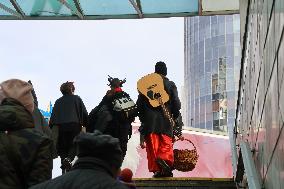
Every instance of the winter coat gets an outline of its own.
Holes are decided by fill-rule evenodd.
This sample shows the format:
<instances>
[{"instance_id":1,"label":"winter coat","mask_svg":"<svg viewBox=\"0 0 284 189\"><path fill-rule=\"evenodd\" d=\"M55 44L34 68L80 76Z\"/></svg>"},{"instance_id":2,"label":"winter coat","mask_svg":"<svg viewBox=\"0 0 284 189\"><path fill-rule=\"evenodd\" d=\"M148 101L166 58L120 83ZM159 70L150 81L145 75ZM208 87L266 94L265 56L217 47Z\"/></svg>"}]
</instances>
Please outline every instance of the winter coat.
<instances>
[{"instance_id":1,"label":"winter coat","mask_svg":"<svg viewBox=\"0 0 284 189\"><path fill-rule=\"evenodd\" d=\"M132 134L132 127L131 123L133 122L136 115L136 113L134 113L133 117L130 118L125 120L120 117L121 114L113 110L113 106L112 102L116 99L120 98L121 97L129 97L129 95L125 92L124 91L116 92L113 94L109 95L110 93L108 90L107 96L106 94L100 103L100 104L91 111L89 115L90 124L90 128L92 128L92 129L91 133L93 130L98 130L103 133L119 139L122 151L123 151L123 156L125 156L126 155L128 139L130 139L130 138Z\"/></svg>"},{"instance_id":2,"label":"winter coat","mask_svg":"<svg viewBox=\"0 0 284 189\"><path fill-rule=\"evenodd\" d=\"M130 119L126 121L122 121L119 119L119 115L113 110L113 105L112 103L114 99L124 95L129 97L129 96L126 92L122 91L123 92L117 92L113 95L105 95L100 104L91 111L89 115L90 125L90 127L96 130L98 130L105 134L108 134L114 137L124 140L129 136L130 139L132 132L132 128L131 124L134 120L134 118L130 118Z\"/></svg>"},{"instance_id":3,"label":"winter coat","mask_svg":"<svg viewBox=\"0 0 284 189\"><path fill-rule=\"evenodd\" d=\"M60 125L66 123L78 123L86 127L88 126L88 113L84 104L82 100L79 96L75 95L65 95L56 100L56 101L53 108L52 113L49 124L51 127L55 125ZM76 129L78 128L73 128Z\"/></svg>"},{"instance_id":4,"label":"winter coat","mask_svg":"<svg viewBox=\"0 0 284 189\"><path fill-rule=\"evenodd\" d=\"M65 174L54 179L35 186L30 189L89 189L126 189L128 188L114 178L113 173L112 175L111 168L104 161L91 157L82 157L77 160L71 170Z\"/></svg>"},{"instance_id":5,"label":"winter coat","mask_svg":"<svg viewBox=\"0 0 284 189\"><path fill-rule=\"evenodd\" d=\"M53 140L52 130L49 127L47 122L41 113L36 104L34 110L32 114L34 122L35 128L37 130L40 132L53 141L53 146L53 151L52 155L54 159L57 157L56 150L56 144Z\"/></svg>"},{"instance_id":6,"label":"winter coat","mask_svg":"<svg viewBox=\"0 0 284 189\"><path fill-rule=\"evenodd\" d=\"M139 94L138 96L137 103L139 118L141 122L141 125L139 129L140 133L145 136L146 135L151 133L160 134L165 134L171 137L173 136L173 129L167 117L164 116L162 109L160 106L155 108L151 106L147 98L143 94ZM164 81L164 85L165 89L169 96L169 101L165 103L165 105L173 116L174 119L176 119L180 116L181 103L178 96L178 92L176 86L174 82L169 80L167 77L162 76Z\"/></svg>"},{"instance_id":7,"label":"winter coat","mask_svg":"<svg viewBox=\"0 0 284 189\"><path fill-rule=\"evenodd\" d=\"M52 141L43 134L35 129L32 115L21 103L14 99L10 98L5 98L0 105L0 189L24 189L47 180L51 178L52 172Z\"/></svg>"}]
</instances>

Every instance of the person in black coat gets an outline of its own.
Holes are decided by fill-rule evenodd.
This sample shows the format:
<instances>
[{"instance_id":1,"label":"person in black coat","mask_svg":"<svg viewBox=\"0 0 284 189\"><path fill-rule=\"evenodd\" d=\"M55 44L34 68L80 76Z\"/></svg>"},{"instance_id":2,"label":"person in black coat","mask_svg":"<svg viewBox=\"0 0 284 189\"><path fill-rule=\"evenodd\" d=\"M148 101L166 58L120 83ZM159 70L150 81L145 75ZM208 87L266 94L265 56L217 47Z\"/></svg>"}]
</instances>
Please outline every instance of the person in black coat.
<instances>
[{"instance_id":1,"label":"person in black coat","mask_svg":"<svg viewBox=\"0 0 284 189\"><path fill-rule=\"evenodd\" d=\"M46 136L53 141L52 152L53 159L57 158L56 150L56 146L54 141L53 140L52 132L49 126L47 121L44 117L40 111L38 107L38 101L34 88L34 86L31 92L32 95L34 100L34 110L32 113L33 118L35 126L36 131L37 130ZM33 86L32 82L30 80L27 82Z\"/></svg>"},{"instance_id":2,"label":"person in black coat","mask_svg":"<svg viewBox=\"0 0 284 189\"><path fill-rule=\"evenodd\" d=\"M122 153L118 139L114 138L109 135L104 135L95 129L94 133L80 133L74 140L76 148L78 158L71 170L65 174L54 179L35 186L30 189L98 189L127 189L127 187L118 180L116 179L119 173L122 162Z\"/></svg>"},{"instance_id":3,"label":"person in black coat","mask_svg":"<svg viewBox=\"0 0 284 189\"><path fill-rule=\"evenodd\" d=\"M46 135L47 137L52 138L52 134L51 130L48 126L48 124L46 120L45 120L38 107L38 101L34 88L34 86L31 92L34 100L34 111L32 113L35 125L35 129L42 133ZM32 82L30 80L27 82L33 86Z\"/></svg>"},{"instance_id":4,"label":"person in black coat","mask_svg":"<svg viewBox=\"0 0 284 189\"><path fill-rule=\"evenodd\" d=\"M122 90L122 84L126 82L126 80L120 80L116 78L109 77L109 85L111 89L107 91L106 95L103 98L99 105L92 110L89 115L90 124L89 125L90 130L86 130L91 133L93 129L98 130L105 134L108 134L120 140L120 143L123 154L123 158L126 154L128 140L130 139L132 132L132 128L131 124L134 120L137 115L137 109L136 105L130 98L129 94L128 94ZM125 117L124 110L116 111L115 102L117 100L121 102L125 100L128 111L128 117Z\"/></svg>"},{"instance_id":5,"label":"person in black coat","mask_svg":"<svg viewBox=\"0 0 284 189\"><path fill-rule=\"evenodd\" d=\"M32 115L34 108L34 100L31 93L33 87L28 83L18 79L11 79L0 83L0 189L25 189L31 186L42 182L51 179L52 173L52 141L41 132L35 129L34 121Z\"/></svg>"},{"instance_id":6,"label":"person in black coat","mask_svg":"<svg viewBox=\"0 0 284 189\"><path fill-rule=\"evenodd\" d=\"M73 138L79 134L83 126L88 127L88 113L84 104L82 100L78 95L74 95L75 88L73 82L68 82L61 84L60 91L62 92L63 96L56 100L52 112L49 124L51 128L56 126L58 129L52 129L58 132L57 141L57 152L61 159L62 167L62 173L71 168L71 163L75 156L75 150L73 147Z\"/></svg>"},{"instance_id":7,"label":"person in black coat","mask_svg":"<svg viewBox=\"0 0 284 189\"><path fill-rule=\"evenodd\" d=\"M173 142L174 136L182 137L182 124L177 124L180 119L180 115L181 103L178 96L178 92L175 83L171 81L166 77L167 73L167 68L165 62L157 62L155 66L155 73L159 74L162 76L164 83L164 87L169 96L169 101L164 104L169 111L176 123L174 129L171 125L168 118L164 115L161 106L155 108L151 106L148 100L144 95L140 93L136 102L138 109L138 115L141 122L141 125L139 129L140 133L140 145L142 149L146 147L148 162L148 167L149 171L154 173L154 177L164 177L173 176L172 171L171 173L174 159L173 154Z\"/></svg>"}]
</instances>

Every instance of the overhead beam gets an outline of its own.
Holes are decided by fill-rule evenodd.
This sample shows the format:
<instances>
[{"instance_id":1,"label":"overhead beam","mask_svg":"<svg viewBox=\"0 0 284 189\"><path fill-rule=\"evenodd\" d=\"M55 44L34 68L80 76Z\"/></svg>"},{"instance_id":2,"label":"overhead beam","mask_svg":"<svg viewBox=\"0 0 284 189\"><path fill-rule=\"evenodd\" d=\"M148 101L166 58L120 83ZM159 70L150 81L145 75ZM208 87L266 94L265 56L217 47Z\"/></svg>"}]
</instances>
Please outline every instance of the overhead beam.
<instances>
[{"instance_id":1,"label":"overhead beam","mask_svg":"<svg viewBox=\"0 0 284 189\"><path fill-rule=\"evenodd\" d=\"M70 11L71 9L71 12L75 13L80 19L84 19L84 16L79 12L80 11L76 9L78 8L74 9L73 9L71 5L67 2L65 1L67 0L58 0L58 1L68 8Z\"/></svg>"},{"instance_id":2,"label":"overhead beam","mask_svg":"<svg viewBox=\"0 0 284 189\"><path fill-rule=\"evenodd\" d=\"M19 5L16 0L10 0L11 4L13 5L15 9L22 17L23 19L25 16L25 14Z\"/></svg>"},{"instance_id":3,"label":"overhead beam","mask_svg":"<svg viewBox=\"0 0 284 189\"><path fill-rule=\"evenodd\" d=\"M115 19L137 19L137 15L131 14L127 15L86 15L84 16L84 20L96 20ZM159 18L178 17L187 17L196 16L199 14L196 12L192 12L194 13L177 13L153 14L143 14L143 18ZM80 18L76 16L27 16L26 15L25 20L77 20ZM8 15L10 16L0 16L0 20L15 20L16 16L12 16Z\"/></svg>"},{"instance_id":4,"label":"overhead beam","mask_svg":"<svg viewBox=\"0 0 284 189\"><path fill-rule=\"evenodd\" d=\"M129 1L132 5L136 11L139 17L139 18L143 18L143 14L141 8L140 10L141 6L140 7L139 9L138 5L133 1L135 0L129 0Z\"/></svg>"},{"instance_id":5,"label":"overhead beam","mask_svg":"<svg viewBox=\"0 0 284 189\"><path fill-rule=\"evenodd\" d=\"M79 0L73 0L74 3L77 9L81 14L84 18L84 14L80 4Z\"/></svg>"},{"instance_id":6,"label":"overhead beam","mask_svg":"<svg viewBox=\"0 0 284 189\"><path fill-rule=\"evenodd\" d=\"M202 0L199 0L198 3L199 3L198 8L199 15L200 17L203 13L202 4Z\"/></svg>"},{"instance_id":7,"label":"overhead beam","mask_svg":"<svg viewBox=\"0 0 284 189\"><path fill-rule=\"evenodd\" d=\"M18 18L23 19L23 16L16 11L12 9L1 3L0 4L0 9L1 9L5 11Z\"/></svg>"},{"instance_id":8,"label":"overhead beam","mask_svg":"<svg viewBox=\"0 0 284 189\"><path fill-rule=\"evenodd\" d=\"M138 7L142 14L143 16L143 12L141 4L141 0L136 0L136 3Z\"/></svg>"},{"instance_id":9,"label":"overhead beam","mask_svg":"<svg viewBox=\"0 0 284 189\"><path fill-rule=\"evenodd\" d=\"M222 15L227 15L238 14L240 13L239 10L225 10L223 11L202 11L202 16L207 16Z\"/></svg>"}]
</instances>

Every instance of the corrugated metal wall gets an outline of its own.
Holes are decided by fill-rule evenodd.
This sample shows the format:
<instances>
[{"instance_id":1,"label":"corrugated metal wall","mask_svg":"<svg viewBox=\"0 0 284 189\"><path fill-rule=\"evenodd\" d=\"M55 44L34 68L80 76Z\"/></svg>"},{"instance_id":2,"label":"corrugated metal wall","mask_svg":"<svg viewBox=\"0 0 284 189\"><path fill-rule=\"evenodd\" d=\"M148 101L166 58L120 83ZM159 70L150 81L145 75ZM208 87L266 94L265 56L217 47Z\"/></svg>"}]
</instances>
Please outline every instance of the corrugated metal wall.
<instances>
[{"instance_id":1,"label":"corrugated metal wall","mask_svg":"<svg viewBox=\"0 0 284 189\"><path fill-rule=\"evenodd\" d=\"M284 15L284 0L240 0L241 25L242 47L243 51L239 99L237 115L238 141L244 140L249 142L252 150L255 150L253 157L260 176L263 187L270 189L284 189L284 133L283 129L284 117L284 84L283 80L284 66L284 44L283 37ZM248 13L246 7L249 6Z\"/></svg>"}]
</instances>

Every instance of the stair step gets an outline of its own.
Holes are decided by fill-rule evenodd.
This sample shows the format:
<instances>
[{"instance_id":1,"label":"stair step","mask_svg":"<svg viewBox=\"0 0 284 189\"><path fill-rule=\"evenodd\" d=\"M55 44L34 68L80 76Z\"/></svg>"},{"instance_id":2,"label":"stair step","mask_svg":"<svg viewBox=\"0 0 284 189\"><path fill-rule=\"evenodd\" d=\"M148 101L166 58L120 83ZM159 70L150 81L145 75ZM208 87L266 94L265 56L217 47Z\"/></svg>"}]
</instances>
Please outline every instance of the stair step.
<instances>
[{"instance_id":1,"label":"stair step","mask_svg":"<svg viewBox=\"0 0 284 189\"><path fill-rule=\"evenodd\" d=\"M193 189L236 189L235 183L234 183L233 179L223 178L217 178L213 179L209 178L142 178L138 179L134 179L137 189L144 189L142 188L149 189L160 189L158 188L165 189L177 189L181 188L186 189L184 188Z\"/></svg>"}]
</instances>

